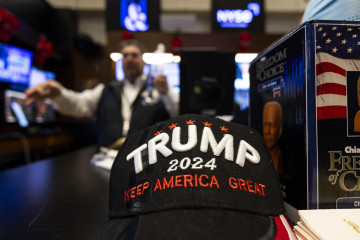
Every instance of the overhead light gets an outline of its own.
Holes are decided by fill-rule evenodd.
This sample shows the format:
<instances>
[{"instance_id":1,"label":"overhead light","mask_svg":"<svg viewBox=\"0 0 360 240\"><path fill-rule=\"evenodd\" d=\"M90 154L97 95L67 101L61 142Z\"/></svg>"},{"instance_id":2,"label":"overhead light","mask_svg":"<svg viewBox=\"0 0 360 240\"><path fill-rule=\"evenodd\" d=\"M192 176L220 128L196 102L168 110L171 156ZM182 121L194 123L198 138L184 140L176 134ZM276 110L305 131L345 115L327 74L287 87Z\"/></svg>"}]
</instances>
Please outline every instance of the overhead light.
<instances>
[{"instance_id":1,"label":"overhead light","mask_svg":"<svg viewBox=\"0 0 360 240\"><path fill-rule=\"evenodd\" d=\"M113 52L111 53L110 54L110 58L115 62L116 62L121 59L122 59L122 54L117 52Z\"/></svg>"},{"instance_id":2,"label":"overhead light","mask_svg":"<svg viewBox=\"0 0 360 240\"><path fill-rule=\"evenodd\" d=\"M160 64L173 62L174 56L173 58L173 54L169 53L144 53L143 55L143 59L145 63L150 64Z\"/></svg>"},{"instance_id":3,"label":"overhead light","mask_svg":"<svg viewBox=\"0 0 360 240\"><path fill-rule=\"evenodd\" d=\"M178 63L181 61L181 57L177 55L174 55L173 58L173 62Z\"/></svg>"},{"instance_id":4,"label":"overhead light","mask_svg":"<svg viewBox=\"0 0 360 240\"><path fill-rule=\"evenodd\" d=\"M177 62L177 63L181 61L181 57L179 56L174 55L170 53L161 53L163 54L155 53L144 53L143 56L143 60L148 64L160 64L164 63ZM235 57L235 61L238 62L250 62L258 55L255 53L237 53ZM117 52L113 52L111 53L110 54L110 58L115 62L116 62L121 59L122 59L122 54Z\"/></svg>"},{"instance_id":5,"label":"overhead light","mask_svg":"<svg viewBox=\"0 0 360 240\"><path fill-rule=\"evenodd\" d=\"M235 61L238 62L243 62L247 63L252 61L257 55L257 53L237 53L235 57Z\"/></svg>"},{"instance_id":6,"label":"overhead light","mask_svg":"<svg viewBox=\"0 0 360 240\"><path fill-rule=\"evenodd\" d=\"M144 53L143 55L143 59L145 63L150 64L160 64L174 62L180 62L180 56L174 56L173 54L169 53ZM122 54L117 52L113 52L111 53L110 54L110 58L115 62L120 61L118 60L122 59Z\"/></svg>"}]
</instances>

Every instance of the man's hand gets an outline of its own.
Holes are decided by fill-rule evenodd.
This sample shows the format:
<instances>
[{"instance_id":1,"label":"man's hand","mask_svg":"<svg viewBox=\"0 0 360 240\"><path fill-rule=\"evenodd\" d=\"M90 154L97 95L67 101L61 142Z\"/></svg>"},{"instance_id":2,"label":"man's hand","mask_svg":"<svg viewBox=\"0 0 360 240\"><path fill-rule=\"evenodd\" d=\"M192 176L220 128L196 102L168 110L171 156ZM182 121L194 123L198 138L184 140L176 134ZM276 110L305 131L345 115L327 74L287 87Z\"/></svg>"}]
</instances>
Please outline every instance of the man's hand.
<instances>
[{"instance_id":1,"label":"man's hand","mask_svg":"<svg viewBox=\"0 0 360 240\"><path fill-rule=\"evenodd\" d=\"M153 83L156 89L162 94L167 94L169 87L167 81L166 76L160 75L158 76L153 79Z\"/></svg>"},{"instance_id":2,"label":"man's hand","mask_svg":"<svg viewBox=\"0 0 360 240\"><path fill-rule=\"evenodd\" d=\"M47 98L53 98L59 95L60 94L61 84L55 80L51 80L46 82L39 84L32 88L30 88L25 91L26 97L26 104L30 104L35 101L40 100Z\"/></svg>"}]
</instances>

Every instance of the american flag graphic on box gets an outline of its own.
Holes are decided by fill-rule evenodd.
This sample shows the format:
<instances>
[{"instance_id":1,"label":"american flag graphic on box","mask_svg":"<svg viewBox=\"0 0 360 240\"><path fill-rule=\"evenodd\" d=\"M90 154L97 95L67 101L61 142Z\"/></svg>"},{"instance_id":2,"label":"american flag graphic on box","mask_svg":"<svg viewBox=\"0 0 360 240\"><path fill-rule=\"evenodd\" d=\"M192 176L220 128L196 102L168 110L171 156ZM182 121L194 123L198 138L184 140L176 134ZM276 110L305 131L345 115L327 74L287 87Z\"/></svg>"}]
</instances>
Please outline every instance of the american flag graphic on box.
<instances>
[{"instance_id":1,"label":"american flag graphic on box","mask_svg":"<svg viewBox=\"0 0 360 240\"><path fill-rule=\"evenodd\" d=\"M360 25L349 25L315 24L316 48L316 87L317 119L343 118L347 118L347 100L346 96L347 92L347 71L360 71Z\"/></svg>"},{"instance_id":2,"label":"american flag graphic on box","mask_svg":"<svg viewBox=\"0 0 360 240\"><path fill-rule=\"evenodd\" d=\"M265 124L273 123L276 135L272 135L273 139L277 139L277 144L269 144L268 150L279 149L278 153L281 157L282 172L278 172L285 201L296 209L312 209L353 208L360 200L360 189L359 185L360 177L359 165L360 147L360 21L309 20L286 35L278 41L259 54L250 64L250 91L249 126L263 133L264 137L269 135ZM277 102L282 108L277 111L273 111L273 116L269 122L269 115L265 108L268 102ZM277 79L283 79L279 95L274 97L273 88L264 88L271 85Z\"/></svg>"}]
</instances>

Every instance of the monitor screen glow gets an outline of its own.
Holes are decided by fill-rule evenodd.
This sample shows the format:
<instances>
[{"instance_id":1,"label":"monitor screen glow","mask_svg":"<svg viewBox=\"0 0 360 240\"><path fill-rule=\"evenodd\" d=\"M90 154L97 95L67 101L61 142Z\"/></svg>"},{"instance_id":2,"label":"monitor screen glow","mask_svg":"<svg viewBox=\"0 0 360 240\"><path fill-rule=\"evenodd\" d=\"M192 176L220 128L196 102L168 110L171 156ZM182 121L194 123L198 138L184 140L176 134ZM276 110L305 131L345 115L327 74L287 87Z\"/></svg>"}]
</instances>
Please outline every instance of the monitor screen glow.
<instances>
[{"instance_id":1,"label":"monitor screen glow","mask_svg":"<svg viewBox=\"0 0 360 240\"><path fill-rule=\"evenodd\" d=\"M249 96L250 78L249 71L250 63L248 62L237 62L236 65L236 76L234 84L234 101L239 105L241 110L244 110L249 107Z\"/></svg>"},{"instance_id":2,"label":"monitor screen glow","mask_svg":"<svg viewBox=\"0 0 360 240\"><path fill-rule=\"evenodd\" d=\"M212 0L212 10L211 14L212 30L215 31L240 31L240 30L252 32L264 32L265 21L264 2L263 0L244 0L240 1L236 0Z\"/></svg>"},{"instance_id":3,"label":"monitor screen glow","mask_svg":"<svg viewBox=\"0 0 360 240\"><path fill-rule=\"evenodd\" d=\"M0 81L18 84L22 84L27 85L28 83L33 57L32 52L24 49L2 43L0 43Z\"/></svg>"},{"instance_id":4,"label":"monitor screen glow","mask_svg":"<svg viewBox=\"0 0 360 240\"><path fill-rule=\"evenodd\" d=\"M45 82L51 79L56 79L56 77L55 73L50 71L44 70L42 70L33 66L31 69L31 71L29 81L29 87L33 87L37 85Z\"/></svg>"},{"instance_id":5,"label":"monitor screen glow","mask_svg":"<svg viewBox=\"0 0 360 240\"><path fill-rule=\"evenodd\" d=\"M124 30L134 32L156 31L160 30L160 0L106 0L106 26L107 30Z\"/></svg>"},{"instance_id":6,"label":"monitor screen glow","mask_svg":"<svg viewBox=\"0 0 360 240\"><path fill-rule=\"evenodd\" d=\"M180 72L179 63L173 62L169 63L165 63L160 65L152 65L148 64L144 66L144 71L143 69L144 74L149 75L152 77L159 76L157 75L161 74L167 77L168 84L173 87L176 92L180 92ZM124 78L124 74L122 66L122 61L121 59L117 61L116 60L115 69L115 76L117 81L122 81Z\"/></svg>"}]
</instances>

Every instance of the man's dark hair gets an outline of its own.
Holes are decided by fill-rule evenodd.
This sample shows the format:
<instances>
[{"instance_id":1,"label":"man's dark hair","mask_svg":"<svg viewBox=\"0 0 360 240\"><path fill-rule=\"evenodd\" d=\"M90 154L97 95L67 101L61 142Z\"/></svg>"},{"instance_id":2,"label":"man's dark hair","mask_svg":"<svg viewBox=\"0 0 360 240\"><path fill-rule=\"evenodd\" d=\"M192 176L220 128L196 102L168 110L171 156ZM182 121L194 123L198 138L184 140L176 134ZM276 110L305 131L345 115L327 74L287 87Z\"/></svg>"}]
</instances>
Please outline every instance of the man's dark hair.
<instances>
[{"instance_id":1,"label":"man's dark hair","mask_svg":"<svg viewBox=\"0 0 360 240\"><path fill-rule=\"evenodd\" d=\"M138 47L141 53L144 54L146 51L146 49L144 45L138 41L133 39L129 39L131 40L126 40L120 43L119 48L120 53L122 51L124 47L132 45Z\"/></svg>"}]
</instances>

